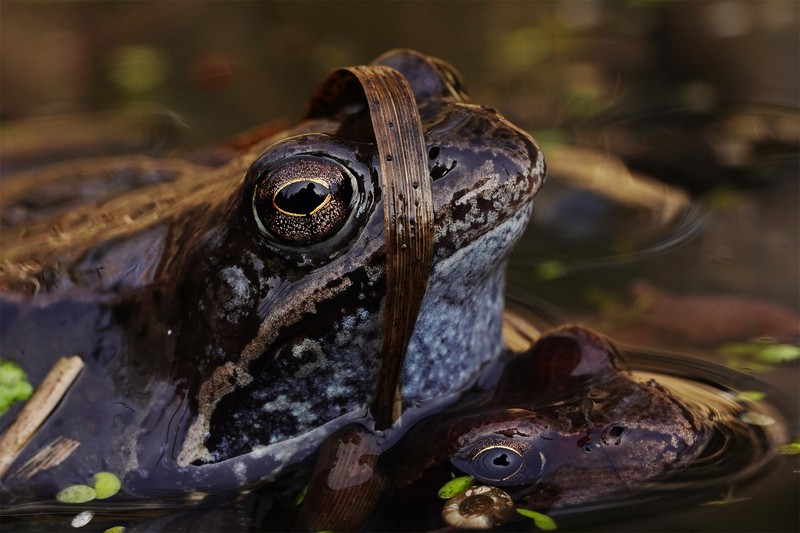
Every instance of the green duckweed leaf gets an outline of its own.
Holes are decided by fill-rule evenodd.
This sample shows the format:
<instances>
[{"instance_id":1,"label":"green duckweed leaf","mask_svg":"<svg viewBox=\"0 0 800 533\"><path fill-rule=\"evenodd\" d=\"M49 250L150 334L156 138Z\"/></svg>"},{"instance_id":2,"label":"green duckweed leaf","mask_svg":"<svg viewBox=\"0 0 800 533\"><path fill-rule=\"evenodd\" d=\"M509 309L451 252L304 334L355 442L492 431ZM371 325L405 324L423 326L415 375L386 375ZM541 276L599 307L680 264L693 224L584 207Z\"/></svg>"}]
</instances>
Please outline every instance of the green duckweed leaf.
<instances>
[{"instance_id":1,"label":"green duckweed leaf","mask_svg":"<svg viewBox=\"0 0 800 533\"><path fill-rule=\"evenodd\" d=\"M604 288L594 286L587 289L584 295L584 300L591 305L601 313L608 313L612 312L620 307L620 299L619 295Z\"/></svg>"},{"instance_id":2,"label":"green duckweed leaf","mask_svg":"<svg viewBox=\"0 0 800 533\"><path fill-rule=\"evenodd\" d=\"M19 365L7 360L0 360L0 414L3 414L10 406L19 401L26 401L33 393L33 387L27 380L26 374Z\"/></svg>"},{"instance_id":3,"label":"green duckweed leaf","mask_svg":"<svg viewBox=\"0 0 800 533\"><path fill-rule=\"evenodd\" d=\"M718 187L709 192L705 197L705 202L711 209L718 210L727 210L741 204L743 196L740 192L730 187L725 186L721 187Z\"/></svg>"},{"instance_id":4,"label":"green duckweed leaf","mask_svg":"<svg viewBox=\"0 0 800 533\"><path fill-rule=\"evenodd\" d=\"M769 364L776 364L791 361L800 357L800 346L796 346L787 344L765 344L761 350L756 352L753 357L756 361Z\"/></svg>"},{"instance_id":5,"label":"green duckweed leaf","mask_svg":"<svg viewBox=\"0 0 800 533\"><path fill-rule=\"evenodd\" d=\"M127 529L123 526L114 526L112 527L108 528L102 533L124 533Z\"/></svg>"},{"instance_id":6,"label":"green duckweed leaf","mask_svg":"<svg viewBox=\"0 0 800 533\"><path fill-rule=\"evenodd\" d=\"M793 442L782 445L778 447L778 453L784 455L796 455L800 454L800 441L793 441Z\"/></svg>"},{"instance_id":7,"label":"green duckweed leaf","mask_svg":"<svg viewBox=\"0 0 800 533\"><path fill-rule=\"evenodd\" d=\"M309 488L310 485L306 485L298 494L295 498L294 501L294 505L296 506L300 506L305 499L308 492Z\"/></svg>"},{"instance_id":8,"label":"green duckweed leaf","mask_svg":"<svg viewBox=\"0 0 800 533\"><path fill-rule=\"evenodd\" d=\"M735 497L733 493L734 493L734 487L730 487L728 491L718 500L710 501L702 503L701 506L710 506L727 505L731 504L736 503L750 499L749 497Z\"/></svg>"},{"instance_id":9,"label":"green duckweed leaf","mask_svg":"<svg viewBox=\"0 0 800 533\"><path fill-rule=\"evenodd\" d=\"M701 506L708 506L727 505L740 502L745 501L749 499L748 497L735 498L731 497L732 498L726 498L702 503Z\"/></svg>"},{"instance_id":10,"label":"green duckweed leaf","mask_svg":"<svg viewBox=\"0 0 800 533\"><path fill-rule=\"evenodd\" d=\"M554 280L563 277L566 273L566 267L562 262L554 260L549 261L545 261L539 264L537 268L537 276L539 280L545 281Z\"/></svg>"},{"instance_id":11,"label":"green duckweed leaf","mask_svg":"<svg viewBox=\"0 0 800 533\"><path fill-rule=\"evenodd\" d=\"M728 343L721 346L718 350L721 354L732 357L750 357L757 348L755 347L753 343Z\"/></svg>"},{"instance_id":12,"label":"green duckweed leaf","mask_svg":"<svg viewBox=\"0 0 800 533\"><path fill-rule=\"evenodd\" d=\"M550 149L549 152L555 149L559 146L569 145L570 140L563 130L553 129L547 130L536 130L536 139L539 145Z\"/></svg>"},{"instance_id":13,"label":"green duckweed leaf","mask_svg":"<svg viewBox=\"0 0 800 533\"><path fill-rule=\"evenodd\" d=\"M114 474L110 472L100 472L95 474L93 478L94 482L94 489L96 492L96 497L99 499L106 499L116 494L121 489L121 483L119 478Z\"/></svg>"},{"instance_id":14,"label":"green duckweed leaf","mask_svg":"<svg viewBox=\"0 0 800 533\"><path fill-rule=\"evenodd\" d=\"M63 503L85 503L89 501L94 500L97 496L95 489L87 485L79 484L67 487L56 494L56 500Z\"/></svg>"},{"instance_id":15,"label":"green duckweed leaf","mask_svg":"<svg viewBox=\"0 0 800 533\"><path fill-rule=\"evenodd\" d=\"M758 363L769 364L777 364L794 360L800 357L800 346L772 342L758 341L747 343L731 343L720 346L719 352L726 356L738 358L746 358Z\"/></svg>"},{"instance_id":16,"label":"green duckweed leaf","mask_svg":"<svg viewBox=\"0 0 800 533\"><path fill-rule=\"evenodd\" d=\"M746 360L737 359L733 359L726 362L730 368L739 370L745 372L755 373L757 374L766 372L769 368L769 366L758 363L756 363Z\"/></svg>"},{"instance_id":17,"label":"green duckweed leaf","mask_svg":"<svg viewBox=\"0 0 800 533\"><path fill-rule=\"evenodd\" d=\"M762 400L766 397L766 393L759 391L739 391L735 396L736 399L740 401L758 401Z\"/></svg>"},{"instance_id":18,"label":"green duckweed leaf","mask_svg":"<svg viewBox=\"0 0 800 533\"><path fill-rule=\"evenodd\" d=\"M539 529L547 531L552 531L557 529L557 524L552 518L542 513L527 509L521 508L515 508L516 512L523 516L530 518L534 521L534 523Z\"/></svg>"},{"instance_id":19,"label":"green duckweed leaf","mask_svg":"<svg viewBox=\"0 0 800 533\"><path fill-rule=\"evenodd\" d=\"M462 476L453 479L444 484L438 491L438 496L443 499L449 499L467 490L474 482L474 478L470 476Z\"/></svg>"},{"instance_id":20,"label":"green duckweed leaf","mask_svg":"<svg viewBox=\"0 0 800 533\"><path fill-rule=\"evenodd\" d=\"M111 55L109 75L112 81L127 92L137 94L149 91L161 85L164 80L167 67L165 57L159 50L148 46L127 46L116 49Z\"/></svg>"}]
</instances>

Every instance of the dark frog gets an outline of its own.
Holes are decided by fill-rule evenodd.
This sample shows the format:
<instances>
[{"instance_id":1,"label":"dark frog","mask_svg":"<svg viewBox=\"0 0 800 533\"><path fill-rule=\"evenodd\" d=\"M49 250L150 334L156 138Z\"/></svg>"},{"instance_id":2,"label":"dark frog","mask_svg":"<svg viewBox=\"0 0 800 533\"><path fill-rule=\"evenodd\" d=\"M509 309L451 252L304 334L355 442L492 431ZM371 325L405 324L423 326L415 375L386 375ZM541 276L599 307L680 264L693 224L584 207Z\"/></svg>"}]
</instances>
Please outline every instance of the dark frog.
<instances>
[{"instance_id":1,"label":"dark frog","mask_svg":"<svg viewBox=\"0 0 800 533\"><path fill-rule=\"evenodd\" d=\"M694 416L690 409L654 379L640 379L632 374L617 350L607 340L591 331L580 327L566 327L551 332L540 339L529 353L509 363L492 402L502 407L457 422L450 427L451 461L456 468L486 483L503 487L527 486L523 500L541 507L575 504L630 487L680 469L698 456L708 442L709 422L702 416Z\"/></svg>"},{"instance_id":2,"label":"dark frog","mask_svg":"<svg viewBox=\"0 0 800 533\"><path fill-rule=\"evenodd\" d=\"M715 417L661 385L663 379L631 372L617 349L600 335L579 326L565 326L546 333L529 350L509 360L493 393L488 397L475 397L464 406L425 420L406 434L401 445L381 458L390 476L401 486L393 497L401 503L411 494L430 491L432 475L448 480L451 472L471 476L481 489L473 491L476 503L467 502L470 493L453 498L442 515L448 524L463 528L481 529L522 517L513 512L513 505L526 509L550 510L599 502L619 494L630 495L672 475L681 473L707 450L717 425L736 409L732 406L719 409ZM493 506L484 506L495 493L503 494ZM424 524L414 524L410 527L435 528L435 519Z\"/></svg>"},{"instance_id":3,"label":"dark frog","mask_svg":"<svg viewBox=\"0 0 800 533\"><path fill-rule=\"evenodd\" d=\"M212 165L139 157L83 161L38 170L4 184L3 200L2 356L20 363L36 385L60 356L78 354L87 365L56 411L35 435L2 479L5 505L52 495L63 486L88 481L95 472L110 471L122 478L122 493L131 496L243 487L268 478L307 456L334 429L364 415L375 388L381 343L382 306L385 296L385 247L380 166L367 106L362 98L330 108L319 97L311 102L309 117L295 127L253 144L243 155ZM403 73L415 95L424 128L435 215L435 255L432 275L402 370L401 391L405 406L421 406L453 396L476 379L481 368L500 353L505 257L528 223L532 199L544 179L544 161L534 141L490 108L469 104L456 72L446 63L408 51L393 51L376 60ZM3 417L2 428L9 427L14 411Z\"/></svg>"}]
</instances>

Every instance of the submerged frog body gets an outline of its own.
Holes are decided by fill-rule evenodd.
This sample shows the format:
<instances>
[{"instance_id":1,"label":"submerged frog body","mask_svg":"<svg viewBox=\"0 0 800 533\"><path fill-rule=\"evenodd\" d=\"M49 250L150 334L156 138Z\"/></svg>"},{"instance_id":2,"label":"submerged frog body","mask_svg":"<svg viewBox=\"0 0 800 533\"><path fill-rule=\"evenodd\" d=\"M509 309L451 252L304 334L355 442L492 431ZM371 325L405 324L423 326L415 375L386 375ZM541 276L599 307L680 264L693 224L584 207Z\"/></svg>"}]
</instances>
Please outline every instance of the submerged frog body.
<instances>
[{"instance_id":1,"label":"submerged frog body","mask_svg":"<svg viewBox=\"0 0 800 533\"><path fill-rule=\"evenodd\" d=\"M597 502L615 494L631 494L648 483L680 472L704 452L713 434L715 421L704 412L698 412L650 377L642 378L631 372L617 350L600 335L578 326L567 326L548 332L527 352L510 358L492 395L424 421L404 436L404 441L384 459L390 478L401 480L397 500L402 501L406 494L431 490L416 486L419 479L431 472L441 472L444 465L461 475L473 476L476 484L500 487L509 493L520 508L544 510ZM437 527L432 522L420 528ZM422 462L413 457L426 457Z\"/></svg>"},{"instance_id":2,"label":"submerged frog body","mask_svg":"<svg viewBox=\"0 0 800 533\"><path fill-rule=\"evenodd\" d=\"M37 433L3 479L4 504L52 495L65 485L83 482L99 471L112 471L123 479L123 493L131 496L239 488L271 477L308 455L325 436L346 422L363 416L375 386L381 342L381 308L385 295L385 253L380 165L366 105L359 100L330 109L312 100L310 117L295 127L256 144L243 155L213 169L186 163L134 159L112 160L102 169L83 163L38 171L42 178L28 186L12 179L3 200L4 220L2 285L8 289L0 301L2 355L20 363L36 385L58 357L78 353L87 365L61 405ZM425 132L435 213L435 265L402 371L401 390L405 406L416 406L451 396L475 379L483 365L500 354L505 257L528 223L532 199L545 177L543 157L532 139L489 108L468 104L457 74L445 63L408 51L393 51L376 60L402 72L414 91ZM123 175L131 191L108 186L99 200L87 196L79 184L84 176L101 183L106 175ZM31 466L64 441L75 444L72 452L53 467L32 470ZM48 197L47 187L59 185L61 192ZM2 429L10 424L12 412L2 420Z\"/></svg>"}]
</instances>

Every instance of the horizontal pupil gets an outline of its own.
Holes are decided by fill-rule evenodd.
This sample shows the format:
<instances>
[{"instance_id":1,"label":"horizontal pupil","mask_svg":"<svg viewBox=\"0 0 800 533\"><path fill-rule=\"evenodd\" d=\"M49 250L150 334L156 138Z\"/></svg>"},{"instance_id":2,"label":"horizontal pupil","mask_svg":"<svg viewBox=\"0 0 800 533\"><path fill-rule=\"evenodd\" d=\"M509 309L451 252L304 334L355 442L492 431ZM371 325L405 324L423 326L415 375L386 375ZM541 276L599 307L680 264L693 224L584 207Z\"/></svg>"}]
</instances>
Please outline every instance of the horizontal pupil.
<instances>
[{"instance_id":1,"label":"horizontal pupil","mask_svg":"<svg viewBox=\"0 0 800 533\"><path fill-rule=\"evenodd\" d=\"M277 208L287 213L298 215L308 215L323 204L326 199L331 192L329 188L318 182L303 180L288 184L279 190L274 197L274 203Z\"/></svg>"}]
</instances>

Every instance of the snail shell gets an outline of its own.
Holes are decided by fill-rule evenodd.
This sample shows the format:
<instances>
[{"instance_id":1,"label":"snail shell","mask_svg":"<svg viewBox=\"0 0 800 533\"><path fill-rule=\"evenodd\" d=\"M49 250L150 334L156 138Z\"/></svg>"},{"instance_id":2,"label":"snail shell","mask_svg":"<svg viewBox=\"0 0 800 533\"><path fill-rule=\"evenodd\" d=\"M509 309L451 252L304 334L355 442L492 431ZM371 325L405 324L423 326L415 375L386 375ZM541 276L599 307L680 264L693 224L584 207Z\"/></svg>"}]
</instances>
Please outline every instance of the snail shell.
<instances>
[{"instance_id":1,"label":"snail shell","mask_svg":"<svg viewBox=\"0 0 800 533\"><path fill-rule=\"evenodd\" d=\"M448 525L461 529L490 529L510 519L513 515L514 504L512 498L504 491L496 487L488 486L475 486L447 501L442 510L442 517Z\"/></svg>"}]
</instances>

